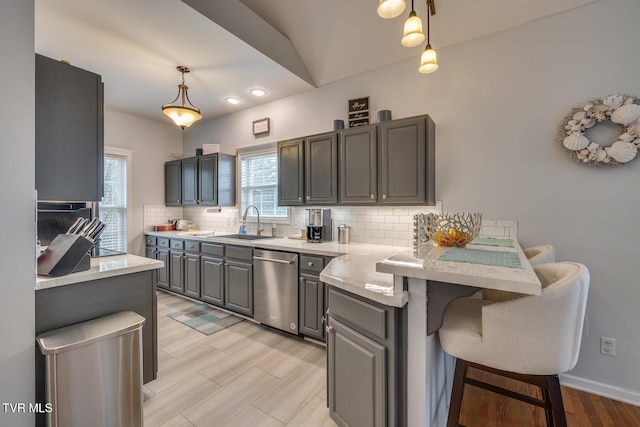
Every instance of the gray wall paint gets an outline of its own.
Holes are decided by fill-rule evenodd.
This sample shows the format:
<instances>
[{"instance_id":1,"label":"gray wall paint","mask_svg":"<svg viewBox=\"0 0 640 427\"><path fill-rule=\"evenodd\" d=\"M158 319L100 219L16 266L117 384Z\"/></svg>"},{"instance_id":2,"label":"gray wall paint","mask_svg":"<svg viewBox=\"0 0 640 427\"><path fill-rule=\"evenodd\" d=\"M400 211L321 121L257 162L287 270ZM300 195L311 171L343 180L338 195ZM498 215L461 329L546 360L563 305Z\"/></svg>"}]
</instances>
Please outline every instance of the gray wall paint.
<instances>
[{"instance_id":1,"label":"gray wall paint","mask_svg":"<svg viewBox=\"0 0 640 427\"><path fill-rule=\"evenodd\" d=\"M34 188L35 184L34 125L34 3L30 0L8 0L0 2L0 56L6 66L0 68L0 81L4 82L3 98L11 103L11 114L0 115L0 144L4 153L0 158L0 193L3 201L2 215L3 231L2 255L0 259L0 270L2 274L0 285L0 335L2 342L0 346L0 403L32 403L34 399L34 296L35 274L35 225ZM34 422L33 414L11 413L0 406L0 425L15 426L32 426Z\"/></svg>"},{"instance_id":2,"label":"gray wall paint","mask_svg":"<svg viewBox=\"0 0 640 427\"><path fill-rule=\"evenodd\" d=\"M444 211L479 210L488 218L518 219L520 242L524 246L547 243L557 246L559 260L575 260L586 264L591 272L591 287L587 312L588 323L578 364L571 375L640 394L640 372L637 367L640 350L638 302L640 298L640 264L637 259L637 225L640 218L640 159L627 166L608 169L590 168L574 163L555 140L562 119L574 106L618 92L640 96L638 48L640 4L637 0L603 0L586 6L438 51L440 70L428 76L417 73L419 48L415 58L310 91L193 126L185 132L185 153L191 153L203 143L220 143L222 151L232 153L240 147L330 130L334 118L346 119L346 102L351 98L370 95L373 114L380 109L392 109L394 119L428 112L437 124L437 200L443 200ZM255 139L251 133L251 121L270 116L272 129L270 136ZM616 338L617 356L599 355L599 336Z\"/></svg>"}]
</instances>

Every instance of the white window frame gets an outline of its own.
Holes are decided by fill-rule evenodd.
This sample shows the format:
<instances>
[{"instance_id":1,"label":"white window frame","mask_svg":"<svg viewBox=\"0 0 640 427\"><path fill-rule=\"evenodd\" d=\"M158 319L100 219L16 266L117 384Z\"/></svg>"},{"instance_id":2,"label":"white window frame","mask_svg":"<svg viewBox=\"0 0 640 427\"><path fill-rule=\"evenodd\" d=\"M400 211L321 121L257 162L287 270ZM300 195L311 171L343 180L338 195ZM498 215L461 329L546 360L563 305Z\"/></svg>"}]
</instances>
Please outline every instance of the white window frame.
<instances>
[{"instance_id":1,"label":"white window frame","mask_svg":"<svg viewBox=\"0 0 640 427\"><path fill-rule=\"evenodd\" d=\"M104 149L105 156L106 154L124 157L126 158L126 168L127 180L126 185L127 189L126 224L126 241L127 253L130 253L130 249L132 248L131 229L132 193L131 189L132 187L132 158L134 151L129 149L121 148L117 147L105 146Z\"/></svg>"},{"instance_id":2,"label":"white window frame","mask_svg":"<svg viewBox=\"0 0 640 427\"><path fill-rule=\"evenodd\" d=\"M238 149L236 155L236 166L237 174L236 181L238 216L239 223L241 223L244 212L242 205L242 169L242 158L259 155L276 154L277 157L277 143L273 142L255 146L247 147ZM264 216L260 213L260 220L261 224L271 223L288 225L291 224L291 209L286 206L287 216L283 217ZM247 223L257 223L257 217L255 210L251 209L248 213L247 218Z\"/></svg>"}]
</instances>

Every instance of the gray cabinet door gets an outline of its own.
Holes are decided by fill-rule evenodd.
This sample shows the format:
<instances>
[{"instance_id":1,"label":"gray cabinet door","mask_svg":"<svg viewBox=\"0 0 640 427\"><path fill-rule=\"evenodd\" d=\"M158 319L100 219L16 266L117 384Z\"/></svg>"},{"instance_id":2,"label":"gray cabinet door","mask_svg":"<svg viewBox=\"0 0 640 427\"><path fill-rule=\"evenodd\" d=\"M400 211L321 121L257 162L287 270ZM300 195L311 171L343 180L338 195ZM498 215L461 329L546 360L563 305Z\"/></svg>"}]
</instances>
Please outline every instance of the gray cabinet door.
<instances>
[{"instance_id":1,"label":"gray cabinet door","mask_svg":"<svg viewBox=\"0 0 640 427\"><path fill-rule=\"evenodd\" d=\"M307 204L337 204L338 198L337 184L338 178L337 132L308 136L305 141L305 200Z\"/></svg>"},{"instance_id":2,"label":"gray cabinet door","mask_svg":"<svg viewBox=\"0 0 640 427\"><path fill-rule=\"evenodd\" d=\"M35 60L35 186L38 191L38 200L61 201L101 201L104 192L103 87L100 75L61 62L41 55L36 55ZM10 141L2 141L9 145Z\"/></svg>"},{"instance_id":3,"label":"gray cabinet door","mask_svg":"<svg viewBox=\"0 0 640 427\"><path fill-rule=\"evenodd\" d=\"M165 163L165 206L177 206L181 205L182 193L181 163L180 159L175 161Z\"/></svg>"},{"instance_id":4,"label":"gray cabinet door","mask_svg":"<svg viewBox=\"0 0 640 427\"><path fill-rule=\"evenodd\" d=\"M384 204L422 204L426 202L426 121L424 116L410 118L379 123L379 186L381 194L380 201Z\"/></svg>"},{"instance_id":5,"label":"gray cabinet door","mask_svg":"<svg viewBox=\"0 0 640 427\"><path fill-rule=\"evenodd\" d=\"M157 286L162 288L169 289L169 271L170 267L169 258L169 251L157 249L155 254L155 258L163 262L165 266L157 270Z\"/></svg>"},{"instance_id":6,"label":"gray cabinet door","mask_svg":"<svg viewBox=\"0 0 640 427\"><path fill-rule=\"evenodd\" d=\"M386 377L386 356L385 347L373 341L336 320L330 317L329 324L331 331L327 336L328 366L327 376L328 386L328 403L331 417L339 426L360 427L381 427L386 425L387 390Z\"/></svg>"},{"instance_id":7,"label":"gray cabinet door","mask_svg":"<svg viewBox=\"0 0 640 427\"><path fill-rule=\"evenodd\" d=\"M277 148L278 160L278 206L295 206L304 205L304 139L302 139L278 142Z\"/></svg>"},{"instance_id":8,"label":"gray cabinet door","mask_svg":"<svg viewBox=\"0 0 640 427\"><path fill-rule=\"evenodd\" d=\"M378 201L377 174L378 176L377 125L372 125L347 129L341 132L339 142L340 161L339 166L339 199L341 204L361 205L376 204Z\"/></svg>"},{"instance_id":9,"label":"gray cabinet door","mask_svg":"<svg viewBox=\"0 0 640 427\"><path fill-rule=\"evenodd\" d=\"M185 295L199 299L200 297L200 256L192 254L185 254L183 258L184 268L184 287Z\"/></svg>"},{"instance_id":10,"label":"gray cabinet door","mask_svg":"<svg viewBox=\"0 0 640 427\"><path fill-rule=\"evenodd\" d=\"M198 205L198 159L194 157L192 158L184 159L181 161L182 173L181 177L182 193L182 205Z\"/></svg>"},{"instance_id":11,"label":"gray cabinet door","mask_svg":"<svg viewBox=\"0 0 640 427\"><path fill-rule=\"evenodd\" d=\"M228 260L225 263L224 279L225 285L225 307L229 309L248 316L253 316L253 264Z\"/></svg>"},{"instance_id":12,"label":"gray cabinet door","mask_svg":"<svg viewBox=\"0 0 640 427\"><path fill-rule=\"evenodd\" d=\"M224 306L224 296L223 265L224 263L222 258L218 258L203 256L201 256L201 299L206 302L221 306Z\"/></svg>"},{"instance_id":13,"label":"gray cabinet door","mask_svg":"<svg viewBox=\"0 0 640 427\"><path fill-rule=\"evenodd\" d=\"M324 310L325 302L324 297L326 285L320 281L318 276L302 273L300 278L299 289L299 332L307 336L315 338L324 341L324 326L322 323L322 318L324 314Z\"/></svg>"},{"instance_id":14,"label":"gray cabinet door","mask_svg":"<svg viewBox=\"0 0 640 427\"><path fill-rule=\"evenodd\" d=\"M184 263L183 261L184 253L182 252L169 251L169 284L170 290L180 293L184 293Z\"/></svg>"},{"instance_id":15,"label":"gray cabinet door","mask_svg":"<svg viewBox=\"0 0 640 427\"><path fill-rule=\"evenodd\" d=\"M198 203L201 205L217 205L218 203L217 197L218 193L217 185L218 183L217 174L217 167L218 155L216 154L198 157Z\"/></svg>"}]
</instances>

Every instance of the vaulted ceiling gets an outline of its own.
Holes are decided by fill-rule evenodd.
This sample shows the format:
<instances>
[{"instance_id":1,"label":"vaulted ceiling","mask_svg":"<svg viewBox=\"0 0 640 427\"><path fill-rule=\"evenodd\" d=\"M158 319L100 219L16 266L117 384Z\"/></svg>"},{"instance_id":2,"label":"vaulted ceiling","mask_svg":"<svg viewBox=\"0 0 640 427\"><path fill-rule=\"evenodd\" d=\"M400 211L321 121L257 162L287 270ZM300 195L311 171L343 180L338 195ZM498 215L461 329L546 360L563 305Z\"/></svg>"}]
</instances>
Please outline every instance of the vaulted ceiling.
<instances>
[{"instance_id":1,"label":"vaulted ceiling","mask_svg":"<svg viewBox=\"0 0 640 427\"><path fill-rule=\"evenodd\" d=\"M174 67L186 64L192 71L185 76L192 102L201 109L205 119L215 117L291 95L410 58L416 60L416 74L420 54L424 47L405 48L400 45L403 24L411 6L398 18L385 21L376 14L378 0L110 0L35 0L35 52L57 59L66 59L76 66L101 74L105 85L105 103L108 107L158 120L169 120L161 114L160 106L176 97L180 75ZM436 0L436 14L431 19L431 43L437 50L596 1L590 0ZM416 1L416 13L426 22L426 1ZM255 87L264 88L268 94L260 99L248 92ZM231 105L224 101L229 95L243 100L239 105Z\"/></svg>"}]
</instances>

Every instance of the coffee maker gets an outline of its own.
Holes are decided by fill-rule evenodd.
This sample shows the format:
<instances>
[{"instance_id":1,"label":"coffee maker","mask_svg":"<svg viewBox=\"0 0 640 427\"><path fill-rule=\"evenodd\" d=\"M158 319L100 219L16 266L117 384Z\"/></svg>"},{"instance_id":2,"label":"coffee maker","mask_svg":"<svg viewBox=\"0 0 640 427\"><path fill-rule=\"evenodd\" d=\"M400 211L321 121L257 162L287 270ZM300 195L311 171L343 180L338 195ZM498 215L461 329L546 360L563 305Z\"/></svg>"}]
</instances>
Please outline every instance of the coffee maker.
<instances>
[{"instance_id":1,"label":"coffee maker","mask_svg":"<svg viewBox=\"0 0 640 427\"><path fill-rule=\"evenodd\" d=\"M320 209L315 208L311 209L307 209L307 242L314 243L318 243L331 241L332 236L331 219L331 209Z\"/></svg>"}]
</instances>

